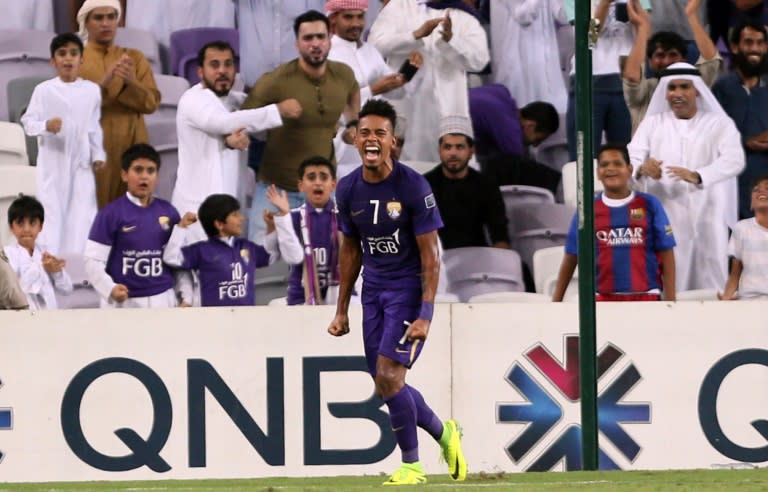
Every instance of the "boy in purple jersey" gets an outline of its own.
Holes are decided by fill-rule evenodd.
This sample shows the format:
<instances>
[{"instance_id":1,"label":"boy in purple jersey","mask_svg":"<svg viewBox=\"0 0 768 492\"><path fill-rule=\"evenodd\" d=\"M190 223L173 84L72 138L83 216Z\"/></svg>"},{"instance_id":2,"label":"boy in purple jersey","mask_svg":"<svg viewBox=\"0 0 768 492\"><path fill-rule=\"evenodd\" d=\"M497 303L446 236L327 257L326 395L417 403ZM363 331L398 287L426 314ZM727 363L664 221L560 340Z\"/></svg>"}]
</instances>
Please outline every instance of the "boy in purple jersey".
<instances>
[{"instance_id":1,"label":"boy in purple jersey","mask_svg":"<svg viewBox=\"0 0 768 492\"><path fill-rule=\"evenodd\" d=\"M279 255L274 222L267 220L267 234L264 247L239 236L242 234L242 224L245 218L240 211L240 203L233 197L226 194L214 194L207 197L200 206L197 217L193 212L187 212L175 228L167 244L163 258L166 263L172 267L198 271L202 306L251 306L255 304L254 274L256 268L265 267L274 262ZM185 246L189 235L194 235L187 227L199 220L209 239ZM291 235L290 228L283 232Z\"/></svg>"},{"instance_id":2,"label":"boy in purple jersey","mask_svg":"<svg viewBox=\"0 0 768 492\"><path fill-rule=\"evenodd\" d=\"M439 442L453 480L465 480L467 467L461 448L461 430L453 419L443 424L426 403L418 391L405 383L406 374L417 358L427 337L432 317L439 272L439 259L437 230L443 225L431 190L424 176L391 158L390 151L395 142L393 131L396 119L395 110L385 100L368 100L360 113L355 143L364 164L340 180L336 194L339 211L339 227L343 234L340 255L340 286L336 314L328 329L330 335L343 336L349 332L348 307L355 279L364 265L362 294L364 349L370 372L374 379L376 390L388 406L392 427L402 454L402 465L383 485L425 484L426 476L419 460L417 426L424 429Z\"/></svg>"},{"instance_id":3,"label":"boy in purple jersey","mask_svg":"<svg viewBox=\"0 0 768 492\"><path fill-rule=\"evenodd\" d=\"M294 234L287 237L281 234L279 243L282 256L291 266L287 296L287 305L315 305L335 302L339 276L338 267L340 241L336 205L331 196L336 187L335 172L332 162L321 156L313 156L300 163L298 189L307 197L305 203L293 210L289 210L289 204L285 192L279 193L273 187L268 190L268 197L277 206L280 215L289 215ZM289 257L288 250L299 252L298 256Z\"/></svg>"},{"instance_id":4,"label":"boy in purple jersey","mask_svg":"<svg viewBox=\"0 0 768 492\"><path fill-rule=\"evenodd\" d=\"M170 202L152 196L157 181L161 158L154 148L146 144L135 144L125 151L121 159L121 175L128 188L126 195L113 201L98 212L90 230L85 252L86 273L89 281L102 297L101 307L176 307L173 272L162 261L163 250L170 236L172 227L179 222L179 214Z\"/></svg>"},{"instance_id":5,"label":"boy in purple jersey","mask_svg":"<svg viewBox=\"0 0 768 492\"><path fill-rule=\"evenodd\" d=\"M675 242L669 220L659 200L651 195L630 190L629 183L633 171L625 145L606 144L599 149L597 174L604 187L604 191L596 196L594 205L596 301L651 301L663 299L675 301L675 267L674 250ZM561 302L577 265L578 240L578 224L576 214L571 225L552 301Z\"/></svg>"}]
</instances>

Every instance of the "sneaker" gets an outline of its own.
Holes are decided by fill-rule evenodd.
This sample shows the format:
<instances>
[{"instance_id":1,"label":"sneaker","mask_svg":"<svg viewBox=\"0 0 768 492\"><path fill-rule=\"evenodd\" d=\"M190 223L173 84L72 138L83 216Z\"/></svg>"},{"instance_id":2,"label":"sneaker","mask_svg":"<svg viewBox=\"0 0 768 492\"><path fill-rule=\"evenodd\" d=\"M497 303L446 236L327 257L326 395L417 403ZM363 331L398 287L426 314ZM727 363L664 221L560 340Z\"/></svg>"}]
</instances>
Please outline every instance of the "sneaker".
<instances>
[{"instance_id":1,"label":"sneaker","mask_svg":"<svg viewBox=\"0 0 768 492\"><path fill-rule=\"evenodd\" d=\"M418 461L414 463L402 463L399 469L394 472L389 479L381 485L405 485L424 484L427 482L427 478L422 466Z\"/></svg>"},{"instance_id":2,"label":"sneaker","mask_svg":"<svg viewBox=\"0 0 768 492\"><path fill-rule=\"evenodd\" d=\"M455 481L465 481L467 473L467 464L461 448L461 439L463 434L462 429L455 420L447 420L444 424L446 430L449 434L447 441L442 447L442 456L448 466L450 476Z\"/></svg>"}]
</instances>

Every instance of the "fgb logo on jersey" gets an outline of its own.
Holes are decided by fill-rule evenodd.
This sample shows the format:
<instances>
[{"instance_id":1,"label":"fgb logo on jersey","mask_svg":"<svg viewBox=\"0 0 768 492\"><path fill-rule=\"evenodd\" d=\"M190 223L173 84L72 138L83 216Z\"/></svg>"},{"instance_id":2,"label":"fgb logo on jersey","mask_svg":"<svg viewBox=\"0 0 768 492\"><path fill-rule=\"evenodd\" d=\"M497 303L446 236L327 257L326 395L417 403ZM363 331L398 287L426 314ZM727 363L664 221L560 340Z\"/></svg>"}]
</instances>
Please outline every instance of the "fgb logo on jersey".
<instances>
[{"instance_id":1,"label":"fgb logo on jersey","mask_svg":"<svg viewBox=\"0 0 768 492\"><path fill-rule=\"evenodd\" d=\"M579 369L579 336L565 335L563 364L540 342L524 353L525 358L540 374L527 370L516 360L504 378L528 402L522 403L497 403L497 424L526 424L506 449L507 454L515 464L530 463L525 465L525 471L545 471L553 469L560 461L568 471L581 469L581 426L576 422L565 422L565 427L559 425L569 411L577 407L580 400ZM642 447L624 430L625 425L650 423L651 407L649 403L632 402L622 403L624 396L641 381L641 376L634 364L630 363L602 389L598 396L598 426L600 435L599 466L603 470L620 468L615 455L619 453L630 462L635 460ZM597 371L598 383L624 357L624 352L612 344L607 344L598 352ZM605 440L610 441L611 447L605 447Z\"/></svg>"}]
</instances>

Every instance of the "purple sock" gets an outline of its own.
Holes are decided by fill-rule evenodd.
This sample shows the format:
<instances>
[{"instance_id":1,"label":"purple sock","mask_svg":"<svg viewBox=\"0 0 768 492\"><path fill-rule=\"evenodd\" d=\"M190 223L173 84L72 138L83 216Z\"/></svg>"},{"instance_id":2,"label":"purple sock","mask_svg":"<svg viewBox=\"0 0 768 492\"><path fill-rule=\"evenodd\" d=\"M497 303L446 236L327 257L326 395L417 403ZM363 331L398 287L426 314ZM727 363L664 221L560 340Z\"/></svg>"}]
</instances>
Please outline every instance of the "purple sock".
<instances>
[{"instance_id":1,"label":"purple sock","mask_svg":"<svg viewBox=\"0 0 768 492\"><path fill-rule=\"evenodd\" d=\"M414 401L417 413L417 425L428 432L435 440L439 441L443 431L443 423L426 403L420 392L414 388L406 384L405 388L407 388L411 394L413 401Z\"/></svg>"},{"instance_id":2,"label":"purple sock","mask_svg":"<svg viewBox=\"0 0 768 492\"><path fill-rule=\"evenodd\" d=\"M405 463L412 463L419 460L416 416L417 412L416 405L410 391L404 386L400 391L385 400L389 410L391 425L402 454L402 461Z\"/></svg>"}]
</instances>

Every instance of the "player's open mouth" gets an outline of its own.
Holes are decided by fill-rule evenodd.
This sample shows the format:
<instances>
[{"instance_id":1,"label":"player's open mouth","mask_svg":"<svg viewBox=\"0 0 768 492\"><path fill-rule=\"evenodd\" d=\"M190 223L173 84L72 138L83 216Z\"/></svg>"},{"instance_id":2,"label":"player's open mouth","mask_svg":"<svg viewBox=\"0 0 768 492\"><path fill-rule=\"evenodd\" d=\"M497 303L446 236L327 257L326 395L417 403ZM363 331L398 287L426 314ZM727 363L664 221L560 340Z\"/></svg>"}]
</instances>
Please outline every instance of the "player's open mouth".
<instances>
[{"instance_id":1,"label":"player's open mouth","mask_svg":"<svg viewBox=\"0 0 768 492\"><path fill-rule=\"evenodd\" d=\"M758 195L757 198L760 201L764 201L768 200L768 195L762 194L760 195Z\"/></svg>"},{"instance_id":2,"label":"player's open mouth","mask_svg":"<svg viewBox=\"0 0 768 492\"><path fill-rule=\"evenodd\" d=\"M370 160L376 159L378 158L381 152L382 151L378 148L373 146L366 146L364 150L365 150L365 153L366 159L372 159Z\"/></svg>"}]
</instances>

